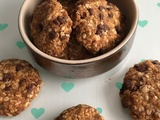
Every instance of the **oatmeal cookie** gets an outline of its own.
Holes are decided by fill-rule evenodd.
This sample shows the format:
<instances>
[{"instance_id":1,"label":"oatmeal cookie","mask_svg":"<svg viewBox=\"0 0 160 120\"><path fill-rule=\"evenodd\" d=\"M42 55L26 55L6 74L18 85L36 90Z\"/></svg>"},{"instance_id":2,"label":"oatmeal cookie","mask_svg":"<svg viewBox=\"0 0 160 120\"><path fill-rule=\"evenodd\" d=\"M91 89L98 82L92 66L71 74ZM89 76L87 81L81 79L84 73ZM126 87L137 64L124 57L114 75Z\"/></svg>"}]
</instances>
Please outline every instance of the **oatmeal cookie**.
<instances>
[{"instance_id":1,"label":"oatmeal cookie","mask_svg":"<svg viewBox=\"0 0 160 120\"><path fill-rule=\"evenodd\" d=\"M58 0L56 1L60 2L63 7L68 13L69 16L73 11L74 6L75 8L75 4L77 0Z\"/></svg>"},{"instance_id":2,"label":"oatmeal cookie","mask_svg":"<svg viewBox=\"0 0 160 120\"><path fill-rule=\"evenodd\" d=\"M70 40L67 47L68 49L67 50L68 54L67 55L69 60L79 60L88 59L94 57L94 55L87 51L85 47L79 44L76 39L75 34L73 31L70 38Z\"/></svg>"},{"instance_id":3,"label":"oatmeal cookie","mask_svg":"<svg viewBox=\"0 0 160 120\"><path fill-rule=\"evenodd\" d=\"M146 60L146 61L135 64L134 67L131 67L124 77L124 82L120 91L120 95L122 104L124 108L129 108L130 110L131 117L135 119L133 120L160 120L160 62L156 60Z\"/></svg>"},{"instance_id":4,"label":"oatmeal cookie","mask_svg":"<svg viewBox=\"0 0 160 120\"><path fill-rule=\"evenodd\" d=\"M104 118L100 115L99 115L98 111L94 108L90 106L84 104L80 104L76 106L74 106L65 110L56 118L53 120L104 120Z\"/></svg>"},{"instance_id":5,"label":"oatmeal cookie","mask_svg":"<svg viewBox=\"0 0 160 120\"><path fill-rule=\"evenodd\" d=\"M43 82L41 80L37 70L28 62L24 60L14 59L5 59L7 60L2 60L0 63L0 115L9 116L15 116L19 114L30 105L30 103L38 94L40 90L40 88Z\"/></svg>"},{"instance_id":6,"label":"oatmeal cookie","mask_svg":"<svg viewBox=\"0 0 160 120\"><path fill-rule=\"evenodd\" d=\"M62 55L62 53L66 47L70 37L70 34L72 30L72 21L68 15L67 11L64 8L63 9L61 4L55 0L46 0L36 7L31 17L30 24L30 26L31 36L36 47L45 53L52 56L60 58Z\"/></svg>"},{"instance_id":7,"label":"oatmeal cookie","mask_svg":"<svg viewBox=\"0 0 160 120\"><path fill-rule=\"evenodd\" d=\"M104 53L107 52L117 46L125 36L126 29L124 21L124 18L121 12L116 5L112 5L114 4L108 2L105 0L79 0L76 5L76 7L74 11L71 16L71 17L73 21L73 28L76 32L76 37L79 43L81 44L88 50L92 53L95 54L100 51Z\"/></svg>"}]
</instances>

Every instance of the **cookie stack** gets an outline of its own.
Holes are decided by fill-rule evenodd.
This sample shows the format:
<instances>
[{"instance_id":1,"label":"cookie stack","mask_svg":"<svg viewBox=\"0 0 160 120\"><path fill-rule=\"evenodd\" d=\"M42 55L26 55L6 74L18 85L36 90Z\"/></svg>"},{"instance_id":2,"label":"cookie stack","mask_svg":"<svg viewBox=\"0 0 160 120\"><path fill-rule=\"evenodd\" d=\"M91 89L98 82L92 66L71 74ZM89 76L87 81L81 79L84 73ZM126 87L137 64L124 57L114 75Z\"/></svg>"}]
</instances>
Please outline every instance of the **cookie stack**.
<instances>
[{"instance_id":1,"label":"cookie stack","mask_svg":"<svg viewBox=\"0 0 160 120\"><path fill-rule=\"evenodd\" d=\"M116 5L110 3L105 0L70 0L66 1L62 0L57 1L55 0L46 0L37 6L32 15L30 23L30 31L33 43L36 47L42 51L47 54L55 57L64 59L73 60L85 59L97 56L107 52L114 48L122 41L125 36L126 32L125 19L121 12ZM80 48L77 50L74 48Z\"/></svg>"}]
</instances>

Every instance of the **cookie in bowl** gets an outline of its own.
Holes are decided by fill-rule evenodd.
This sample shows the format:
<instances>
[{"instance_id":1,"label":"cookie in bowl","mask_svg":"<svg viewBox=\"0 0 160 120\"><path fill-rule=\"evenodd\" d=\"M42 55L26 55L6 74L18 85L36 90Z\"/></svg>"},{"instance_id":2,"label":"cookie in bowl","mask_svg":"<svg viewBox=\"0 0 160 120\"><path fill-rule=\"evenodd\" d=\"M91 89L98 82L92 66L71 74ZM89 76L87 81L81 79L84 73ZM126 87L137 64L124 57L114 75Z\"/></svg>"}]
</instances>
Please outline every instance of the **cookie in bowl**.
<instances>
[{"instance_id":1,"label":"cookie in bowl","mask_svg":"<svg viewBox=\"0 0 160 120\"><path fill-rule=\"evenodd\" d=\"M143 62L139 62L141 63L136 64L132 67L129 70L125 75L123 84L119 94L120 94L122 105L125 108L129 108L131 117L136 120L159 120L160 118L160 74L160 62L156 60L146 60Z\"/></svg>"},{"instance_id":2,"label":"cookie in bowl","mask_svg":"<svg viewBox=\"0 0 160 120\"><path fill-rule=\"evenodd\" d=\"M72 21L68 15L67 11L66 11L58 1L54 0L45 0L38 5L33 12L30 22L30 32L33 39L33 44L39 49L45 53L52 56L60 58L63 57L63 52L66 47L68 42L69 42L70 34L72 30Z\"/></svg>"},{"instance_id":3,"label":"cookie in bowl","mask_svg":"<svg viewBox=\"0 0 160 120\"><path fill-rule=\"evenodd\" d=\"M77 4L71 17L73 21L73 30L77 31L76 32L76 37L77 41L81 44L89 51L93 54L95 54L99 52L100 51L103 53L105 53L114 48L124 39L126 32L126 28L125 21L124 17L121 12L117 6L105 0L80 0L75 4Z\"/></svg>"},{"instance_id":4,"label":"cookie in bowl","mask_svg":"<svg viewBox=\"0 0 160 120\"><path fill-rule=\"evenodd\" d=\"M31 101L36 98L39 92L40 92L40 88L43 82L41 80L38 72L28 61L16 59L5 59L0 62L0 115L7 116L15 116L19 114L29 106Z\"/></svg>"},{"instance_id":5,"label":"cookie in bowl","mask_svg":"<svg viewBox=\"0 0 160 120\"><path fill-rule=\"evenodd\" d=\"M76 41L76 36L75 32L72 32L70 38L70 40L66 49L65 52L66 55L62 55L67 57L63 59L74 60L82 60L91 58L96 57L88 51L83 45L79 44L77 40Z\"/></svg>"},{"instance_id":6,"label":"cookie in bowl","mask_svg":"<svg viewBox=\"0 0 160 120\"><path fill-rule=\"evenodd\" d=\"M84 104L80 104L76 106L74 106L63 111L59 116L54 119L55 120L104 120L104 118L100 115L96 109L88 105Z\"/></svg>"},{"instance_id":7,"label":"cookie in bowl","mask_svg":"<svg viewBox=\"0 0 160 120\"><path fill-rule=\"evenodd\" d=\"M138 10L134 0L126 0L125 3L117 0L108 0L108 2L101 0L97 0L108 4L103 6L112 6L109 3L113 4L113 13L115 9L114 6L117 6L121 12L125 16L126 28L126 34L124 39L120 40L117 39L116 42L113 42L113 47L115 43L117 46L107 52L108 47L103 47L103 49L98 46L99 50L94 50L94 46L93 49L88 49L83 42L80 41L81 39L78 40L79 36L77 34L72 45L71 38L72 32L70 34L69 42L66 41L68 47L62 47L65 49L61 51L55 56L50 55L46 53L41 50L34 44L33 39L30 33L29 23L31 17L35 10L37 6L43 2L51 1L49 0L25 0L23 3L19 12L19 17L18 21L19 31L23 39L26 44L27 49L30 54L39 65L48 71L56 75L63 77L69 76L73 78L84 78L91 77L102 74L102 73L107 72L123 61L126 57L132 47L136 30L138 23ZM72 30L78 34L80 34L76 32L81 31L79 25L73 27L74 24L73 21L77 21L75 16L72 15L76 13L72 11L77 11L77 7L81 4L79 0L57 0L65 11L68 12L68 16L72 19ZM124 28L116 26L116 33L123 34L119 31ZM96 12L103 13L104 10L100 11L102 8L95 7ZM90 5L91 0L86 0L84 3L88 1ZM68 3L72 2L71 9ZM87 53L85 51L89 51L89 55L84 55ZM93 42L89 40L89 46ZM104 33L104 30L100 30L100 32ZM96 36L95 33L90 37ZM100 15L99 19L104 17ZM84 12L89 13L86 9ZM102 23L103 28L107 31ZM112 18L112 14L108 15ZM96 29L95 32L99 33ZM80 48L82 50L76 50ZM112 59L112 62L108 62ZM93 0L94 4L95 0ZM94 6L90 6L92 7L94 8ZM117 16L115 15L113 18ZM101 28L101 24L99 27ZM95 26L96 28L99 26ZM74 52L72 55L72 51ZM115 56L115 58L111 58ZM122 19L123 22L123 16ZM95 24L98 25L98 23ZM103 20L102 21L104 24ZM48 50L50 49L45 49Z\"/></svg>"}]
</instances>

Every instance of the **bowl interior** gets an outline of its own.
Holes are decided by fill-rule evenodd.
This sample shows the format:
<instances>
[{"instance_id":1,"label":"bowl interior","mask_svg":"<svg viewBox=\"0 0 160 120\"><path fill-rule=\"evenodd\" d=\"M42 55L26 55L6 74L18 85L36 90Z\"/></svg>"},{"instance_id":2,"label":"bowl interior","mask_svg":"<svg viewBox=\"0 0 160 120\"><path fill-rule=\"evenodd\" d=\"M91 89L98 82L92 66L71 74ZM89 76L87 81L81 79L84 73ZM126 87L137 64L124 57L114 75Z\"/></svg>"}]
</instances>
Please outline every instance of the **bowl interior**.
<instances>
[{"instance_id":1,"label":"bowl interior","mask_svg":"<svg viewBox=\"0 0 160 120\"><path fill-rule=\"evenodd\" d=\"M108 0L108 2L110 2L118 6L118 7L122 12L125 15L126 19L127 31L127 35L123 41L116 47L110 51L102 55L92 58L84 60L65 60L53 57L44 53L35 47L32 43L30 38L29 29L29 20L32 13L35 8L42 0L25 0L21 8L19 15L19 25L20 33L23 38L25 42L31 50L32 50L41 56L49 60L58 62L68 64L76 64L87 63L103 59L115 53L116 52L126 44L129 39L130 41L130 39L134 33L136 29L138 20L138 11L135 3L134 0L125 0L122 2L118 0Z\"/></svg>"}]
</instances>

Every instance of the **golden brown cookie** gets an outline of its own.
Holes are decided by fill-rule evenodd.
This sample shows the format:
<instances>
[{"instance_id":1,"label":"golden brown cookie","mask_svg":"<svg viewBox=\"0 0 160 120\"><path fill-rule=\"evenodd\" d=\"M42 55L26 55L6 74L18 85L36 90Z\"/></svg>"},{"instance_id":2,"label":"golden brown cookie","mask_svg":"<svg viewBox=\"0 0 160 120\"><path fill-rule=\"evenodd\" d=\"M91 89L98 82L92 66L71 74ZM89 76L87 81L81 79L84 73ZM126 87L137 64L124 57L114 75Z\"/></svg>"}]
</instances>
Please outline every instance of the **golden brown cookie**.
<instances>
[{"instance_id":1,"label":"golden brown cookie","mask_svg":"<svg viewBox=\"0 0 160 120\"><path fill-rule=\"evenodd\" d=\"M77 42L75 35L76 34L72 32L69 43L68 42L67 50L66 50L68 54L67 55L69 60L79 60L88 59L94 57L94 55L90 53L90 52L86 50L86 48Z\"/></svg>"},{"instance_id":2,"label":"golden brown cookie","mask_svg":"<svg viewBox=\"0 0 160 120\"><path fill-rule=\"evenodd\" d=\"M72 30L72 21L68 15L67 11L63 8L61 4L55 0L46 0L36 7L31 18L30 24L31 36L33 38L33 42L38 49L49 55L60 58L62 57L62 54L67 45L68 41L69 43L70 34Z\"/></svg>"},{"instance_id":3,"label":"golden brown cookie","mask_svg":"<svg viewBox=\"0 0 160 120\"><path fill-rule=\"evenodd\" d=\"M104 118L100 115L99 115L98 111L94 108L90 106L84 104L80 104L76 106L74 106L63 111L59 116L54 119L55 120L104 120Z\"/></svg>"},{"instance_id":4,"label":"golden brown cookie","mask_svg":"<svg viewBox=\"0 0 160 120\"><path fill-rule=\"evenodd\" d=\"M58 0L56 1L60 2L63 7L68 13L69 16L73 11L75 9L73 9L75 6L75 4L77 0Z\"/></svg>"},{"instance_id":5,"label":"golden brown cookie","mask_svg":"<svg viewBox=\"0 0 160 120\"><path fill-rule=\"evenodd\" d=\"M146 61L136 64L132 67L129 70L126 74L124 78L124 82L120 91L120 95L122 104L124 108L129 108L131 116L134 120L160 120L160 62L156 60L146 60Z\"/></svg>"},{"instance_id":6,"label":"golden brown cookie","mask_svg":"<svg viewBox=\"0 0 160 120\"><path fill-rule=\"evenodd\" d=\"M115 47L121 42L125 35L126 29L124 22L123 16L121 12L118 8L117 6L107 2L106 0L79 0L77 3L77 5L71 17L73 21L73 27L76 32L76 37L78 42L84 46L87 50L94 54L95 54L100 51L104 52L103 53L107 52Z\"/></svg>"},{"instance_id":7,"label":"golden brown cookie","mask_svg":"<svg viewBox=\"0 0 160 120\"><path fill-rule=\"evenodd\" d=\"M36 98L40 90L41 84L42 86L42 81L40 78L38 71L28 62L24 60L14 59L5 59L7 60L2 60L0 63L0 115L11 116L15 116L19 114L30 105L30 102L35 98Z\"/></svg>"}]
</instances>

